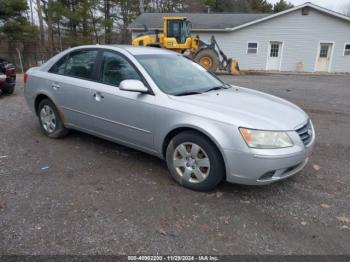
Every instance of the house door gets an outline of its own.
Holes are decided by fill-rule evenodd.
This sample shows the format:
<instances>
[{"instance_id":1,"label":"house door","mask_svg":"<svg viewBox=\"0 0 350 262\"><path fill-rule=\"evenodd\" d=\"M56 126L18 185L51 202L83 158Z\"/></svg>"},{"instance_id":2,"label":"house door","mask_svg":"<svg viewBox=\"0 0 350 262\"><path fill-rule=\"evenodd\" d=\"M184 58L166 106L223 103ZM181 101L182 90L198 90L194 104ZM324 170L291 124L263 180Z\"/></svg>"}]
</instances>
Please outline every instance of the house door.
<instances>
[{"instance_id":1,"label":"house door","mask_svg":"<svg viewBox=\"0 0 350 262\"><path fill-rule=\"evenodd\" d=\"M319 51L317 55L316 66L316 71L324 72L328 72L329 70L330 63L333 45L332 43L320 43Z\"/></svg>"},{"instance_id":2,"label":"house door","mask_svg":"<svg viewBox=\"0 0 350 262\"><path fill-rule=\"evenodd\" d=\"M281 59L282 43L283 42L278 42L274 41L269 43L269 46L267 62L267 70L280 70Z\"/></svg>"}]
</instances>

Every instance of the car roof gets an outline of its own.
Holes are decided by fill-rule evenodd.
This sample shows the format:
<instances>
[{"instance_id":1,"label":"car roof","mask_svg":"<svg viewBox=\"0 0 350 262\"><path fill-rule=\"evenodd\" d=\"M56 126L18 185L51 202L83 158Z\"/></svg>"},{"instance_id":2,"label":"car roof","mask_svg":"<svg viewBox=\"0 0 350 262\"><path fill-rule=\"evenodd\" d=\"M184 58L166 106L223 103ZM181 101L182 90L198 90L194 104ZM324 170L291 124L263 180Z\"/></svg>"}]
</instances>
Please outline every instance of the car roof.
<instances>
[{"instance_id":1,"label":"car roof","mask_svg":"<svg viewBox=\"0 0 350 262\"><path fill-rule=\"evenodd\" d=\"M126 50L133 55L155 54L178 54L178 53L164 49L156 47L145 47L141 46L123 45L112 45L119 48L122 48Z\"/></svg>"},{"instance_id":2,"label":"car roof","mask_svg":"<svg viewBox=\"0 0 350 262\"><path fill-rule=\"evenodd\" d=\"M74 47L63 51L50 59L45 63L41 66L40 66L42 70L50 70L48 69L61 58L67 54L71 52L76 51L82 49L89 48L108 49L117 51L121 51L120 49L124 50L133 56L138 55L155 55L159 54L172 55L179 55L179 53L172 51L160 48L154 47L132 46L133 45L103 45L97 44L95 45L83 45Z\"/></svg>"},{"instance_id":3,"label":"car roof","mask_svg":"<svg viewBox=\"0 0 350 262\"><path fill-rule=\"evenodd\" d=\"M69 51L82 49L85 48L99 48L114 49L118 51L118 49L123 49L133 55L137 55L158 54L178 54L176 52L156 47L145 47L141 46L123 45L102 45L96 44L98 45L88 45L78 46L69 50Z\"/></svg>"}]
</instances>

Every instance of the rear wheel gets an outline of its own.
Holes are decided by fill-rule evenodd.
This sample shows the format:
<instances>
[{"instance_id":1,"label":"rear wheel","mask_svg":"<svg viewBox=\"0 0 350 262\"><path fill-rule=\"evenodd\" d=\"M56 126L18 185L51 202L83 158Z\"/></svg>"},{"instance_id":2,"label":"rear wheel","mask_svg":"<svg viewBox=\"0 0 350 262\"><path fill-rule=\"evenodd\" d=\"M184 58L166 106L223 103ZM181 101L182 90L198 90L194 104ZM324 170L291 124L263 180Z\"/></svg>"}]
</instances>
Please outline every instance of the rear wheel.
<instances>
[{"instance_id":1,"label":"rear wheel","mask_svg":"<svg viewBox=\"0 0 350 262\"><path fill-rule=\"evenodd\" d=\"M68 131L64 126L56 107L51 100L47 99L43 99L39 104L38 109L38 115L39 121L41 128L45 135L46 135L51 138L59 138L65 136L68 132Z\"/></svg>"},{"instance_id":2,"label":"rear wheel","mask_svg":"<svg viewBox=\"0 0 350 262\"><path fill-rule=\"evenodd\" d=\"M180 184L188 188L201 191L207 191L213 189L223 178L225 174L224 164L220 153L214 144L206 137L194 131L188 131L179 134L172 139L167 147L166 158L168 168L173 178Z\"/></svg>"},{"instance_id":3,"label":"rear wheel","mask_svg":"<svg viewBox=\"0 0 350 262\"><path fill-rule=\"evenodd\" d=\"M217 54L214 50L208 48L202 50L195 56L194 60L202 66L208 70L212 72L216 72L218 68L219 62L219 60Z\"/></svg>"}]
</instances>

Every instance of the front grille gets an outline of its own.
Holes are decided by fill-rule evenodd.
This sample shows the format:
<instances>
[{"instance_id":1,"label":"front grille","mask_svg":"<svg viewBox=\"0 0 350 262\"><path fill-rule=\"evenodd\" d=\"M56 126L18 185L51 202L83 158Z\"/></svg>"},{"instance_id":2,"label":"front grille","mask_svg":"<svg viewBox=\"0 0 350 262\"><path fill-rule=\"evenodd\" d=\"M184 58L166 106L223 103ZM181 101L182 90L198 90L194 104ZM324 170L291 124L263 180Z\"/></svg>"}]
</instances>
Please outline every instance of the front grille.
<instances>
[{"instance_id":1,"label":"front grille","mask_svg":"<svg viewBox=\"0 0 350 262\"><path fill-rule=\"evenodd\" d=\"M282 176L289 173L298 168L301 164L302 163L298 163L297 165L292 166L285 169L281 175Z\"/></svg>"},{"instance_id":2,"label":"front grille","mask_svg":"<svg viewBox=\"0 0 350 262\"><path fill-rule=\"evenodd\" d=\"M310 122L309 120L306 124L296 130L296 131L300 137L302 141L306 146L311 142L313 133L312 131L312 127Z\"/></svg>"}]
</instances>

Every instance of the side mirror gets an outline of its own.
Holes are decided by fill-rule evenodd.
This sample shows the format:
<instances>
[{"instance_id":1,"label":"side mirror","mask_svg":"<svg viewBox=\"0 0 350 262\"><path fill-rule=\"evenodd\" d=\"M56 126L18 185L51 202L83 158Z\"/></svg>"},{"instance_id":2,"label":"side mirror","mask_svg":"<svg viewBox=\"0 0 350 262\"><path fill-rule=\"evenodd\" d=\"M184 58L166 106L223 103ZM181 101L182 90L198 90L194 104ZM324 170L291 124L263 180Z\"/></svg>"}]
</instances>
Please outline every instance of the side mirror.
<instances>
[{"instance_id":1,"label":"side mirror","mask_svg":"<svg viewBox=\"0 0 350 262\"><path fill-rule=\"evenodd\" d=\"M124 80L120 83L119 88L120 90L127 91L143 93L148 93L148 89L141 81L137 80Z\"/></svg>"}]
</instances>

